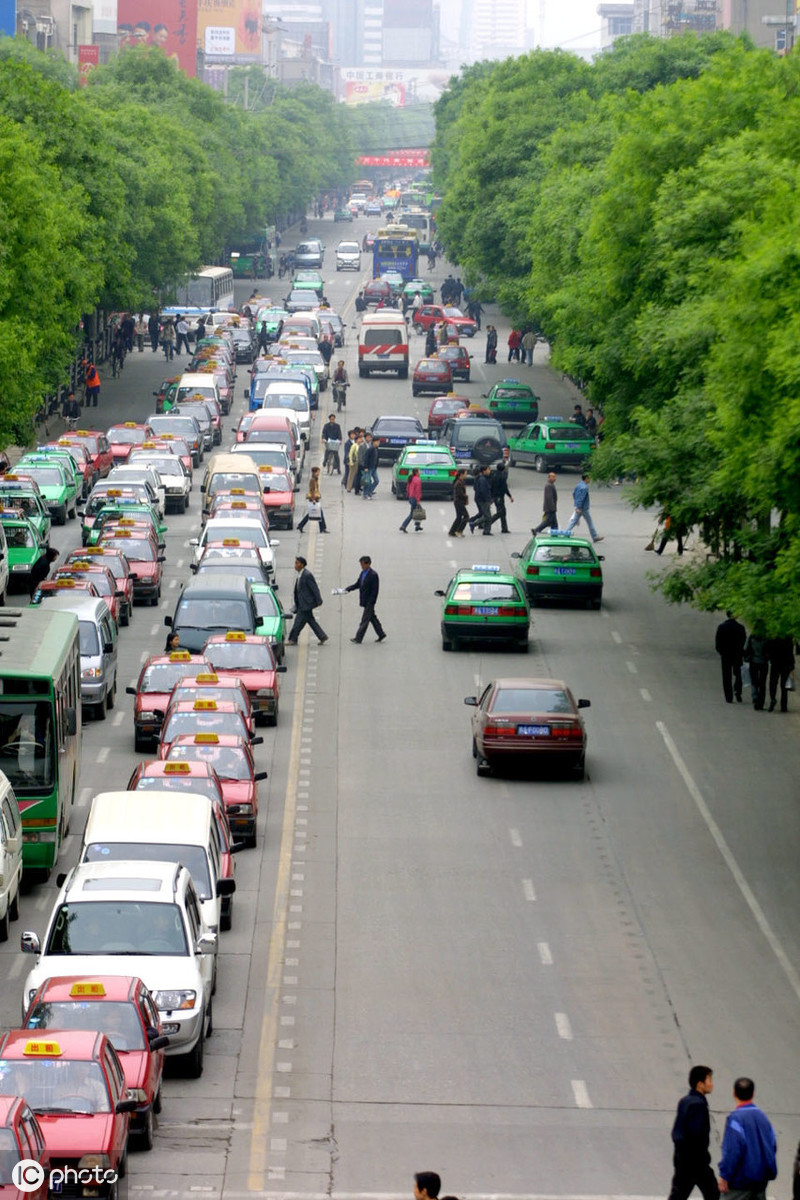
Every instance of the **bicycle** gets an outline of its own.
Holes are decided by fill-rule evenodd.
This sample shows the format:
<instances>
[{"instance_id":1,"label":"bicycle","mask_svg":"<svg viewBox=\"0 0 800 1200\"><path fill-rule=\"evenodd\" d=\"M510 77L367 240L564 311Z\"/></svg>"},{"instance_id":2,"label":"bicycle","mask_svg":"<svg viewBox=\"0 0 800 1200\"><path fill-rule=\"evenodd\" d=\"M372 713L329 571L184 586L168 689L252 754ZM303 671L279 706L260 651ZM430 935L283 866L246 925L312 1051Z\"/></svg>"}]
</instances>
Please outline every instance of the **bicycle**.
<instances>
[{"instance_id":1,"label":"bicycle","mask_svg":"<svg viewBox=\"0 0 800 1200\"><path fill-rule=\"evenodd\" d=\"M348 384L334 381L332 385L332 397L337 406L337 413L341 413L342 408L346 406L346 392Z\"/></svg>"}]
</instances>

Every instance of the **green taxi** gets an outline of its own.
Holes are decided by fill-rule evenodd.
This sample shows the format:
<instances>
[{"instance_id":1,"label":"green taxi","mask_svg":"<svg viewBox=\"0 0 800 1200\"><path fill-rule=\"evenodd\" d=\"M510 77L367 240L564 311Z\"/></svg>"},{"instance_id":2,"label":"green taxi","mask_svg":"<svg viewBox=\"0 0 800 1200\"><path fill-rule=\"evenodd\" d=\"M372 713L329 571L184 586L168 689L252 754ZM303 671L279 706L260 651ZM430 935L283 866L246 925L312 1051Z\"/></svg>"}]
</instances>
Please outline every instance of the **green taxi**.
<instances>
[{"instance_id":1,"label":"green taxi","mask_svg":"<svg viewBox=\"0 0 800 1200\"><path fill-rule=\"evenodd\" d=\"M37 485L55 524L65 526L68 516L75 518L77 514L78 486L74 477L61 462L42 455L26 455L16 464L15 474L33 479Z\"/></svg>"},{"instance_id":2,"label":"green taxi","mask_svg":"<svg viewBox=\"0 0 800 1200\"><path fill-rule=\"evenodd\" d=\"M516 575L526 589L532 606L540 600L583 601L591 608L600 609L603 586L602 555L597 554L591 541L561 532L535 535L521 553L514 553Z\"/></svg>"},{"instance_id":3,"label":"green taxi","mask_svg":"<svg viewBox=\"0 0 800 1200\"><path fill-rule=\"evenodd\" d=\"M482 394L486 402L485 408L503 424L524 426L538 419L539 409L539 400L530 385L514 378L507 378L495 383L488 394Z\"/></svg>"},{"instance_id":4,"label":"green taxi","mask_svg":"<svg viewBox=\"0 0 800 1200\"><path fill-rule=\"evenodd\" d=\"M18 509L1 509L0 514L0 523L3 527L8 548L9 587L15 590L29 590L32 570L42 557L46 555L48 548L31 521Z\"/></svg>"},{"instance_id":5,"label":"green taxi","mask_svg":"<svg viewBox=\"0 0 800 1200\"><path fill-rule=\"evenodd\" d=\"M41 459L45 461L55 461L63 465L70 486L74 484L77 500L82 500L84 485L84 478L72 450L66 446L62 448L51 446L49 447L38 447L25 456L28 460Z\"/></svg>"},{"instance_id":6,"label":"green taxi","mask_svg":"<svg viewBox=\"0 0 800 1200\"><path fill-rule=\"evenodd\" d=\"M256 634L268 638L278 663L283 663L285 651L286 621L285 614L275 590L271 585L252 583L251 587L256 607L257 617Z\"/></svg>"},{"instance_id":7,"label":"green taxi","mask_svg":"<svg viewBox=\"0 0 800 1200\"><path fill-rule=\"evenodd\" d=\"M48 508L37 487L32 481L19 479L14 475L7 475L0 479L0 508L20 509L33 525L43 543L49 545L52 522Z\"/></svg>"},{"instance_id":8,"label":"green taxi","mask_svg":"<svg viewBox=\"0 0 800 1200\"><path fill-rule=\"evenodd\" d=\"M415 278L407 282L403 287L402 294L406 307L410 306L413 302L415 296L418 292L422 300L423 304L430 304L434 303L434 290L431 284L425 279Z\"/></svg>"},{"instance_id":9,"label":"green taxi","mask_svg":"<svg viewBox=\"0 0 800 1200\"><path fill-rule=\"evenodd\" d=\"M322 277L317 271L305 270L300 270L295 273L291 285L291 290L313 290L321 300L323 299L324 285Z\"/></svg>"},{"instance_id":10,"label":"green taxi","mask_svg":"<svg viewBox=\"0 0 800 1200\"><path fill-rule=\"evenodd\" d=\"M538 472L544 473L558 467L571 467L579 470L586 465L596 444L587 429L561 418L546 417L539 421L531 423L516 437L509 438L509 466L533 465Z\"/></svg>"},{"instance_id":11,"label":"green taxi","mask_svg":"<svg viewBox=\"0 0 800 1200\"><path fill-rule=\"evenodd\" d=\"M259 332L264 329L269 340L274 340L282 324L291 315L281 306L267 306L258 309L256 319L256 331Z\"/></svg>"},{"instance_id":12,"label":"green taxi","mask_svg":"<svg viewBox=\"0 0 800 1200\"><path fill-rule=\"evenodd\" d=\"M446 651L457 649L462 642L493 642L510 643L522 653L527 653L530 618L530 607L524 585L512 574L501 572L499 565L477 564L471 568L459 570L450 581L445 591L437 590L434 594L444 599L441 623L442 648Z\"/></svg>"},{"instance_id":13,"label":"green taxi","mask_svg":"<svg viewBox=\"0 0 800 1200\"><path fill-rule=\"evenodd\" d=\"M449 447L433 441L419 441L412 445L404 448L393 466L392 492L400 500L406 499L408 480L414 467L419 470L423 498L438 496L451 497L453 485L458 468L456 461Z\"/></svg>"},{"instance_id":14,"label":"green taxi","mask_svg":"<svg viewBox=\"0 0 800 1200\"><path fill-rule=\"evenodd\" d=\"M129 503L124 501L114 502L101 506L89 519L88 527L84 526L85 532L85 545L94 546L99 544L104 528L110 524L123 525L128 521L139 523L143 522L150 526L155 540L159 546L163 545L163 536L167 531L167 526L159 521L158 516L150 505L139 503Z\"/></svg>"}]
</instances>

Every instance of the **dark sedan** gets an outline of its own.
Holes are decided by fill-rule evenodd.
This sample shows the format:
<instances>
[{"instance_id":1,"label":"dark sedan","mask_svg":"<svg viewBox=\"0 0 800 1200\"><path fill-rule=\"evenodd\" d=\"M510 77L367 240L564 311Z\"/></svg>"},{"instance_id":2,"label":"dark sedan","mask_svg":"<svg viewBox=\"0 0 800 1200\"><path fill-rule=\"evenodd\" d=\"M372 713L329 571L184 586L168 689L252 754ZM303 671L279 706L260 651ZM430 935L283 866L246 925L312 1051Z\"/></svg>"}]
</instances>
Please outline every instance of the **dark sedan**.
<instances>
[{"instance_id":1,"label":"dark sedan","mask_svg":"<svg viewBox=\"0 0 800 1200\"><path fill-rule=\"evenodd\" d=\"M425 431L417 418L400 415L396 416L385 416L377 418L371 429L374 441L378 451L379 461L396 461L405 447L425 438Z\"/></svg>"}]
</instances>

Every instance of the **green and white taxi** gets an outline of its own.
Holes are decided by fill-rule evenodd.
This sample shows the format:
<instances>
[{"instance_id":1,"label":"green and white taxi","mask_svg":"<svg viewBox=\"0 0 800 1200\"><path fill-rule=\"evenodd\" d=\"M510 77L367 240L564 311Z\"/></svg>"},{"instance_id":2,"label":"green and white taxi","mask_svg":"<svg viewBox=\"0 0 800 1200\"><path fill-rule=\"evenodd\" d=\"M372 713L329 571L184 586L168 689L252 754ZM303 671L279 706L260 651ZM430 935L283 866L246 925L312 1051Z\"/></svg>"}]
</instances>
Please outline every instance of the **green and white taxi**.
<instances>
[{"instance_id":1,"label":"green and white taxi","mask_svg":"<svg viewBox=\"0 0 800 1200\"><path fill-rule=\"evenodd\" d=\"M516 561L516 576L525 587L532 606L540 600L585 602L589 607L600 609L603 587L602 556L597 554L591 541L560 532L533 536L521 553L511 554Z\"/></svg>"},{"instance_id":2,"label":"green and white taxi","mask_svg":"<svg viewBox=\"0 0 800 1200\"><path fill-rule=\"evenodd\" d=\"M393 466L392 491L398 500L406 499L407 485L413 469L418 469L422 486L422 498L438 496L450 497L458 467L455 459L449 447L438 442L421 440L403 450Z\"/></svg>"},{"instance_id":3,"label":"green and white taxi","mask_svg":"<svg viewBox=\"0 0 800 1200\"><path fill-rule=\"evenodd\" d=\"M21 479L13 473L0 478L0 508L21 510L34 526L41 540L45 545L49 545L52 522L48 508L36 484L30 479Z\"/></svg>"},{"instance_id":4,"label":"green and white taxi","mask_svg":"<svg viewBox=\"0 0 800 1200\"><path fill-rule=\"evenodd\" d=\"M257 615L256 634L268 638L278 663L284 662L286 626L286 617L276 592L272 586L258 583L251 584Z\"/></svg>"},{"instance_id":5,"label":"green and white taxi","mask_svg":"<svg viewBox=\"0 0 800 1200\"><path fill-rule=\"evenodd\" d=\"M470 568L457 571L445 590L437 590L434 594L444 599L441 621L442 648L446 651L457 649L463 642L486 642L510 644L523 653L527 653L530 618L530 608L524 585L512 574L501 572L499 565L475 564Z\"/></svg>"},{"instance_id":6,"label":"green and white taxi","mask_svg":"<svg viewBox=\"0 0 800 1200\"><path fill-rule=\"evenodd\" d=\"M539 409L539 400L530 385L514 378L506 378L495 383L488 394L482 394L486 401L485 408L504 425L515 425L524 426L538 419Z\"/></svg>"},{"instance_id":7,"label":"green and white taxi","mask_svg":"<svg viewBox=\"0 0 800 1200\"><path fill-rule=\"evenodd\" d=\"M74 518L77 514L78 489L74 476L68 474L66 467L61 463L45 456L27 455L16 464L15 474L32 479L37 483L54 523L58 525L65 525L68 517Z\"/></svg>"},{"instance_id":8,"label":"green and white taxi","mask_svg":"<svg viewBox=\"0 0 800 1200\"><path fill-rule=\"evenodd\" d=\"M509 466L533 465L537 471L544 473L558 467L569 467L580 470L587 464L595 445L592 435L581 426L558 417L545 417L540 421L531 422L517 437L509 437Z\"/></svg>"},{"instance_id":9,"label":"green and white taxi","mask_svg":"<svg viewBox=\"0 0 800 1200\"><path fill-rule=\"evenodd\" d=\"M27 590L32 570L42 557L47 554L47 545L42 539L31 521L18 509L3 508L0 512L0 522L4 531L8 549L9 584L16 590Z\"/></svg>"}]
</instances>

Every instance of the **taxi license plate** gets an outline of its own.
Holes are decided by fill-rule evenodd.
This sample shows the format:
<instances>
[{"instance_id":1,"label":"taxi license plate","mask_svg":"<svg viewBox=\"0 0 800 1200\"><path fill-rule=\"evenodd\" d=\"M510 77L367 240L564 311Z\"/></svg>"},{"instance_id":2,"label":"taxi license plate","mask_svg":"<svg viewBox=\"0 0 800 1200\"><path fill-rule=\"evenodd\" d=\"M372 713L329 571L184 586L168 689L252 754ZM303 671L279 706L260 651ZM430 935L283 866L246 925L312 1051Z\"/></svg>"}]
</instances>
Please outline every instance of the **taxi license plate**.
<instances>
[{"instance_id":1,"label":"taxi license plate","mask_svg":"<svg viewBox=\"0 0 800 1200\"><path fill-rule=\"evenodd\" d=\"M580 449L579 444L575 443L565 443L565 449L571 451L576 451Z\"/></svg>"},{"instance_id":2,"label":"taxi license plate","mask_svg":"<svg viewBox=\"0 0 800 1200\"><path fill-rule=\"evenodd\" d=\"M556 567L553 569L555 576L574 576L577 572L576 568L570 567Z\"/></svg>"},{"instance_id":3,"label":"taxi license plate","mask_svg":"<svg viewBox=\"0 0 800 1200\"><path fill-rule=\"evenodd\" d=\"M473 612L477 615L483 615L490 616L496 614L496 609L490 606L478 606L473 609Z\"/></svg>"},{"instance_id":4,"label":"taxi license plate","mask_svg":"<svg viewBox=\"0 0 800 1200\"><path fill-rule=\"evenodd\" d=\"M421 478L425 479L436 478L438 473L435 469L431 470L424 470L420 471Z\"/></svg>"},{"instance_id":5,"label":"taxi license plate","mask_svg":"<svg viewBox=\"0 0 800 1200\"><path fill-rule=\"evenodd\" d=\"M524 736L550 736L550 727L545 725L517 725L517 734Z\"/></svg>"},{"instance_id":6,"label":"taxi license plate","mask_svg":"<svg viewBox=\"0 0 800 1200\"><path fill-rule=\"evenodd\" d=\"M402 438L390 438L388 442L392 445L402 445L406 444L406 439Z\"/></svg>"}]
</instances>

